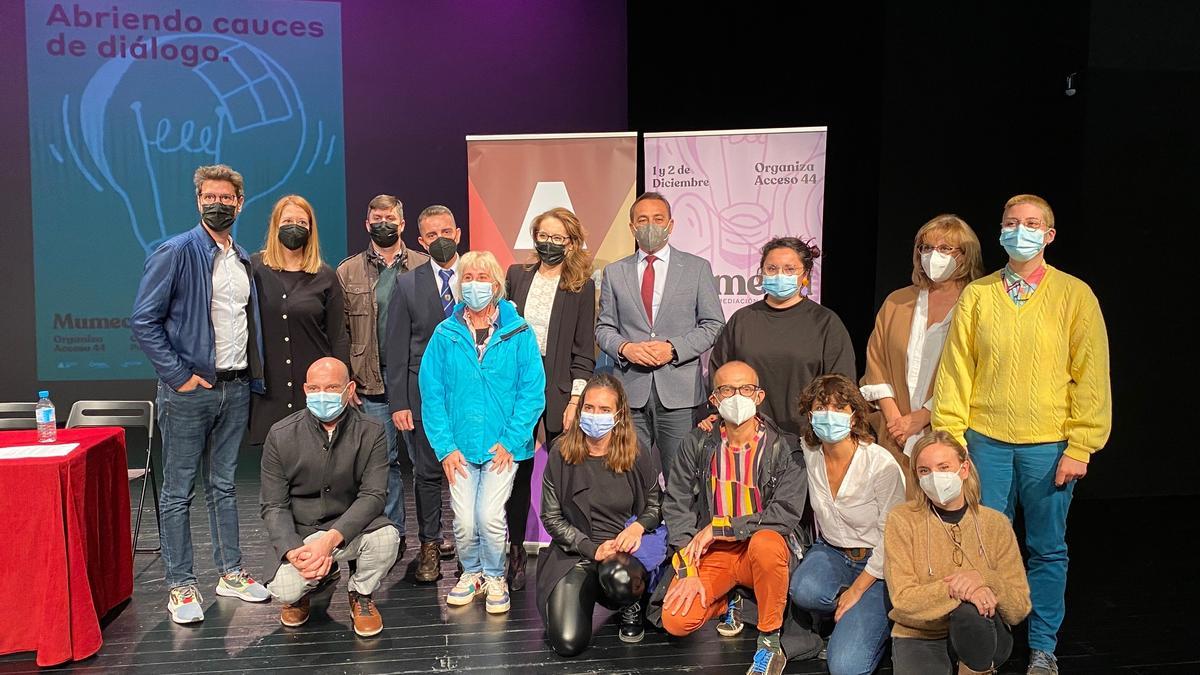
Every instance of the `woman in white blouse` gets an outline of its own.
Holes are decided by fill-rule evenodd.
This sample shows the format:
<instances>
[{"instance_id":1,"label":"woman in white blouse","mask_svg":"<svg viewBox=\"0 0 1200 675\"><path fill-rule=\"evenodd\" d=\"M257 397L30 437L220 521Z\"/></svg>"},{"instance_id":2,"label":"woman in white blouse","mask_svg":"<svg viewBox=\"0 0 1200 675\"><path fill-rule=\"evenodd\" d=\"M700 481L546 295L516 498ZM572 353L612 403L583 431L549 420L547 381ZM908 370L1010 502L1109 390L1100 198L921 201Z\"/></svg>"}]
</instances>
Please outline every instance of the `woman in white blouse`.
<instances>
[{"instance_id":1,"label":"woman in white blouse","mask_svg":"<svg viewBox=\"0 0 1200 675\"><path fill-rule=\"evenodd\" d=\"M547 448L577 416L580 394L593 373L595 362L595 284L591 277L591 257L585 250L586 233L576 215L566 208L556 208L535 217L529 225L535 248L532 261L510 265L506 275L507 294L536 336L546 373L546 408L540 421ZM526 557L524 543L529 513L533 462L519 462L512 493L506 507L510 545L508 579L512 591L520 590L525 584Z\"/></svg>"},{"instance_id":2,"label":"woman in white blouse","mask_svg":"<svg viewBox=\"0 0 1200 675\"><path fill-rule=\"evenodd\" d=\"M964 287L983 274L980 241L968 224L957 216L944 214L931 219L919 229L914 240L912 284L889 295L880 308L868 345L866 372L861 381L862 396L879 407L870 421L879 443L894 453L903 466L906 462L899 452L907 456L918 438L929 428L932 403L933 382L955 305Z\"/></svg>"},{"instance_id":3,"label":"woman in white blouse","mask_svg":"<svg viewBox=\"0 0 1200 675\"><path fill-rule=\"evenodd\" d=\"M801 395L800 407L809 413L810 425L803 433L803 448L809 487L809 501L813 508L817 535L811 548L805 554L790 579L790 600L799 610L834 616L835 625L827 645L827 664L831 674L872 673L881 658L890 631L888 594L884 580L883 530L889 511L905 501L905 478L902 470L888 451L875 443L867 418L871 409L851 379L835 374L815 378Z\"/></svg>"}]
</instances>

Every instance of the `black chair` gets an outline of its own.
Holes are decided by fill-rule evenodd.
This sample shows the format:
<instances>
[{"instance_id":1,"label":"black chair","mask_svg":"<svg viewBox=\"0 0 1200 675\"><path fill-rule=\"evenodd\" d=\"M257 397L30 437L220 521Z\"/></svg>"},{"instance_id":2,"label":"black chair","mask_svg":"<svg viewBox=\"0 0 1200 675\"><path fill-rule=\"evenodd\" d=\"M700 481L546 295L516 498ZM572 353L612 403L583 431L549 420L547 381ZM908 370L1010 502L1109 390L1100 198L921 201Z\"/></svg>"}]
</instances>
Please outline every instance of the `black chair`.
<instances>
[{"instance_id":1,"label":"black chair","mask_svg":"<svg viewBox=\"0 0 1200 675\"><path fill-rule=\"evenodd\" d=\"M0 430L24 430L37 429L35 413L36 403L16 402L5 402L0 404Z\"/></svg>"},{"instance_id":2,"label":"black chair","mask_svg":"<svg viewBox=\"0 0 1200 675\"><path fill-rule=\"evenodd\" d=\"M159 503L159 492L153 466L154 403L148 401L77 401L72 407L66 428L112 426L146 429L148 435L144 468L128 469L127 474L130 481L142 478L141 491L133 534L133 553L160 554L161 546L138 547L138 543L146 499L147 483L151 487L156 524L161 532L161 521Z\"/></svg>"}]
</instances>

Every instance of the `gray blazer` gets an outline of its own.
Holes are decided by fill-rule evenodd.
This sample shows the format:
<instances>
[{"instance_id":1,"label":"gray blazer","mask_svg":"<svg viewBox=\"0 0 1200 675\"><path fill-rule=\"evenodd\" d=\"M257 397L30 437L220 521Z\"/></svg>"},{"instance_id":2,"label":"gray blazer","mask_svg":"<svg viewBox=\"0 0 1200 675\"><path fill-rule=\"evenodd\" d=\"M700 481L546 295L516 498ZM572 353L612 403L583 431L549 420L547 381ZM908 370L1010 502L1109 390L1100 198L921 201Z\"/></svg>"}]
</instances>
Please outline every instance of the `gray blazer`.
<instances>
[{"instance_id":1,"label":"gray blazer","mask_svg":"<svg viewBox=\"0 0 1200 675\"><path fill-rule=\"evenodd\" d=\"M261 464L261 514L278 560L282 560L287 552L302 545L305 537L315 532L337 529L348 543L360 534L394 524L383 514L388 482L388 454L384 431L380 423L354 408L347 408L330 439L319 422L306 409L288 416L274 425L266 437ZM272 578L277 566L270 566Z\"/></svg>"},{"instance_id":2,"label":"gray blazer","mask_svg":"<svg viewBox=\"0 0 1200 675\"><path fill-rule=\"evenodd\" d=\"M653 383L664 407L671 409L693 407L702 403L707 397L702 381L699 357L712 347L725 322L711 267L708 261L672 247L662 298L652 327L648 322L641 298L637 253L607 265L604 272L596 331L597 345L616 362L614 373L624 385L631 407L638 408L647 405ZM655 369L635 365L620 356L617 349L626 341L639 342L649 340L666 340L674 346L677 356L675 361Z\"/></svg>"}]
</instances>

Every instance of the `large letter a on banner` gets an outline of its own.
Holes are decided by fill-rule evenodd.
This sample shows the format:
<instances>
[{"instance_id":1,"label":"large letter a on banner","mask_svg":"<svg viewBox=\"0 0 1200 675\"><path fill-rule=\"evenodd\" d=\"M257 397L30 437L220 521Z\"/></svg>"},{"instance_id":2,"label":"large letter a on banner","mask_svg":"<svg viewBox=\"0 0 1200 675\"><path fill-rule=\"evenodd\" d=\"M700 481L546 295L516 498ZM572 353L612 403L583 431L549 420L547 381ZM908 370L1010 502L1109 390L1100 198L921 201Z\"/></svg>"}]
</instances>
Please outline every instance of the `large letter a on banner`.
<instances>
[{"instance_id":1,"label":"large letter a on banner","mask_svg":"<svg viewBox=\"0 0 1200 675\"><path fill-rule=\"evenodd\" d=\"M514 250L533 250L535 245L530 232L529 225L534 217L551 209L558 207L566 208L574 212L575 208L572 204L565 183L560 181L540 181L536 184L533 194L513 245Z\"/></svg>"}]
</instances>

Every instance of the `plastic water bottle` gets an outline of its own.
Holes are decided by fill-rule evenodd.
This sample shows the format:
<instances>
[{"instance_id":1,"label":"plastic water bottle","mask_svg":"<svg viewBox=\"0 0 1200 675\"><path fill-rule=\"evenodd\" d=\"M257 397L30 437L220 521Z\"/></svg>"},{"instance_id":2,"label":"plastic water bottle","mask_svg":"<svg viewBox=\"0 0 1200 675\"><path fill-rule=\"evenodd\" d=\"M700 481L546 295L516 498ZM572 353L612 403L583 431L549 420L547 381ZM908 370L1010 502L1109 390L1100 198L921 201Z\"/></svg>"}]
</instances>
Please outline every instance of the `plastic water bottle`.
<instances>
[{"instance_id":1,"label":"plastic water bottle","mask_svg":"<svg viewBox=\"0 0 1200 675\"><path fill-rule=\"evenodd\" d=\"M55 410L53 403L49 400L49 392L44 390L39 392L39 399L35 408L35 412L38 434L38 442L43 443L52 443L56 441L56 431L57 433Z\"/></svg>"}]
</instances>

